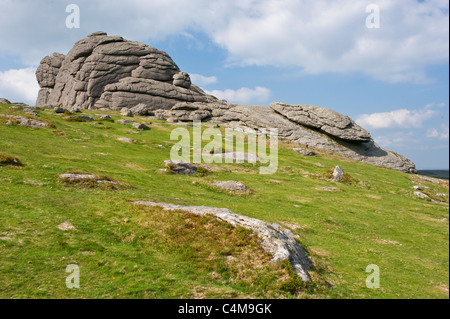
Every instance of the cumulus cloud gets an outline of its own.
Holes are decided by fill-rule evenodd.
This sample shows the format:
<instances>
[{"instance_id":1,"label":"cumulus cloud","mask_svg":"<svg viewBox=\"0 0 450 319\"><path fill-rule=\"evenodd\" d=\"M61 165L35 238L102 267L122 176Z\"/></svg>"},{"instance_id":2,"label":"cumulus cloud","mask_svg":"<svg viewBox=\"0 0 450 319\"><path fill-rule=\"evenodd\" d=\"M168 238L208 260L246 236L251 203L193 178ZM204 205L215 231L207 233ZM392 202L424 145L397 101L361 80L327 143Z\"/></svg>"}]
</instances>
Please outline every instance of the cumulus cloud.
<instances>
[{"instance_id":1,"label":"cumulus cloud","mask_svg":"<svg viewBox=\"0 0 450 319\"><path fill-rule=\"evenodd\" d=\"M266 102L270 97L271 93L270 89L258 86L254 89L243 87L236 90L229 89L223 90L217 90L207 91L207 93L215 96L220 99L224 99L229 102L245 104L250 103L256 102L261 103Z\"/></svg>"},{"instance_id":2,"label":"cumulus cloud","mask_svg":"<svg viewBox=\"0 0 450 319\"><path fill-rule=\"evenodd\" d=\"M35 74L36 68L31 68L17 69L13 69L1 72L0 73L0 96L8 99L11 101L28 103L34 105L39 90L39 86L36 79Z\"/></svg>"},{"instance_id":3,"label":"cumulus cloud","mask_svg":"<svg viewBox=\"0 0 450 319\"><path fill-rule=\"evenodd\" d=\"M18 0L2 0L2 18L0 22L0 51L21 55L26 65L36 65L42 57L56 51L67 52L75 41L93 31L102 30L134 40L149 42L160 40L173 35L189 34L194 31L205 34L216 44L228 51L228 63L240 65L266 65L295 67L309 74L332 72L346 73L358 72L379 80L391 82L430 82L425 69L431 65L448 63L449 51L449 3L445 0L377 0L376 4L380 7L380 18L381 24L379 29L368 29L365 24L368 14L365 7L374 0L317 0L261 1L223 0L167 0L93 1L79 0L81 29L66 29L65 24L66 14L64 1L52 2L41 0L32 1Z\"/></svg>"},{"instance_id":4,"label":"cumulus cloud","mask_svg":"<svg viewBox=\"0 0 450 319\"><path fill-rule=\"evenodd\" d=\"M206 86L212 84L217 83L217 77L215 76L206 76L199 74L190 74L191 82L199 86Z\"/></svg>"},{"instance_id":5,"label":"cumulus cloud","mask_svg":"<svg viewBox=\"0 0 450 319\"><path fill-rule=\"evenodd\" d=\"M440 132L435 128L429 129L427 132L427 137L431 138L435 138L442 139L442 140L449 139L449 127L444 125L443 125L441 130Z\"/></svg>"},{"instance_id":6,"label":"cumulus cloud","mask_svg":"<svg viewBox=\"0 0 450 319\"><path fill-rule=\"evenodd\" d=\"M389 112L385 112L368 114L363 114L358 116L355 121L363 127L370 128L378 129L397 128L418 128L423 126L423 122L440 113L432 109L424 108L425 109L418 110L400 109Z\"/></svg>"}]
</instances>

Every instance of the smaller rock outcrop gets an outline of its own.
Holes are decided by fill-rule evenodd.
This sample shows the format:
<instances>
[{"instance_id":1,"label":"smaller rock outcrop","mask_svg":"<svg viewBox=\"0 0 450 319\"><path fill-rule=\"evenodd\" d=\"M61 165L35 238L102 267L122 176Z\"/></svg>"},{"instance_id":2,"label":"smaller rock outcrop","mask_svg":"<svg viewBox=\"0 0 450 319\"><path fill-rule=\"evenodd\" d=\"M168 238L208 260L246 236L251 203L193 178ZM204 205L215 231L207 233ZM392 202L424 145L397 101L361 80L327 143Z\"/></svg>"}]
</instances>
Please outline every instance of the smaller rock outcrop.
<instances>
[{"instance_id":1,"label":"smaller rock outcrop","mask_svg":"<svg viewBox=\"0 0 450 319\"><path fill-rule=\"evenodd\" d=\"M278 224L265 222L257 219L237 214L226 208L218 208L202 206L186 206L164 203L160 203L148 201L136 201L131 204L155 207L160 207L166 210L178 210L185 211L199 215L213 215L218 219L234 226L240 226L254 231L261 240L262 248L273 256L272 260L277 261L288 260L296 274L305 282L312 280L309 273L311 265L305 251L296 240L297 236L292 233L289 229L284 228Z\"/></svg>"},{"instance_id":2,"label":"smaller rock outcrop","mask_svg":"<svg viewBox=\"0 0 450 319\"><path fill-rule=\"evenodd\" d=\"M8 100L4 98L0 98L0 104L10 104L12 103Z\"/></svg>"},{"instance_id":3,"label":"smaller rock outcrop","mask_svg":"<svg viewBox=\"0 0 450 319\"><path fill-rule=\"evenodd\" d=\"M29 127L40 128L45 128L50 127L49 123L30 118L27 118L22 116L18 116L10 115L0 114L0 116L9 120L5 123L8 125L17 125Z\"/></svg>"},{"instance_id":4,"label":"smaller rock outcrop","mask_svg":"<svg viewBox=\"0 0 450 319\"><path fill-rule=\"evenodd\" d=\"M289 120L301 125L311 128L317 129L325 133L339 138L344 140L356 142L369 142L371 139L370 133L358 125L349 117L324 107L308 105L292 105L278 102L270 103L270 107L276 112Z\"/></svg>"}]
</instances>

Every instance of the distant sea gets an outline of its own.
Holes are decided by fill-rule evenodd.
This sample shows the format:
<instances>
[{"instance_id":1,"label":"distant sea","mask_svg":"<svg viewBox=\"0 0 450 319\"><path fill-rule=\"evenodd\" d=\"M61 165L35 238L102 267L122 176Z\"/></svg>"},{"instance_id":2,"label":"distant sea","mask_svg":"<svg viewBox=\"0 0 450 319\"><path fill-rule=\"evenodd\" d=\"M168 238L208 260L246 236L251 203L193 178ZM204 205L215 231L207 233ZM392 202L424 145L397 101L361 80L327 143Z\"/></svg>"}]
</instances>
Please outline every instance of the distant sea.
<instances>
[{"instance_id":1,"label":"distant sea","mask_svg":"<svg viewBox=\"0 0 450 319\"><path fill-rule=\"evenodd\" d=\"M449 180L449 170L418 170L418 174L430 177Z\"/></svg>"}]
</instances>

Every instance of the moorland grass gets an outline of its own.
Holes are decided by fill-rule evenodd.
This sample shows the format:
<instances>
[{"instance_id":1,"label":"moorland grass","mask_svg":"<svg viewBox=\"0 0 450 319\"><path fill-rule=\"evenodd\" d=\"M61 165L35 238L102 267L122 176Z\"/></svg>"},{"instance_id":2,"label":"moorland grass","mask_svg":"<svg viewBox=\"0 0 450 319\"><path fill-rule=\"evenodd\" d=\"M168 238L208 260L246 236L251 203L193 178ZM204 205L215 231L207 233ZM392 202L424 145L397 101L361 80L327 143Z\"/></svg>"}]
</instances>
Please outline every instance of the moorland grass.
<instances>
[{"instance_id":1,"label":"moorland grass","mask_svg":"<svg viewBox=\"0 0 450 319\"><path fill-rule=\"evenodd\" d=\"M350 160L328 152L317 150L318 157L303 157L292 150L293 144L279 143L279 170L273 175L258 175L258 164L213 164L223 170L189 176L159 173L175 142L170 140L170 131L177 126L153 119L152 130L136 134L130 125L108 122L107 126L92 122L68 122L50 110L40 110L40 118L52 124L55 128L38 129L0 124L0 152L19 159L26 165L21 168L0 165L0 298L314 298L448 298L449 262L448 198L439 198L444 204L418 198L413 195L413 185L426 186L429 194L448 193L448 184L435 184L420 180L415 176ZM201 205L227 208L237 213L271 222L295 224L302 227L293 229L313 262L313 284L304 286L293 280L291 271L282 263L272 263L252 233L208 218L199 217L181 212L168 212L155 208L135 207L129 203L134 200L148 200L185 205ZM55 178L67 171L92 172L134 186L115 190L64 185ZM239 180L252 190L250 195L237 196L210 186L208 180ZM69 289L65 287L66 266L73 263L80 266L80 289ZM380 269L380 289L368 289L365 284L366 266L376 264ZM337 164L351 177L351 183L330 181L326 175ZM21 115L20 111L0 105L0 114ZM76 230L61 231L56 226L68 220ZM137 143L127 144L116 141L117 137L132 137ZM319 187L338 187L338 192L323 192ZM149 125L149 119L137 117L138 121ZM116 113L110 112L113 121L120 118ZM87 115L94 116L94 112L86 111Z\"/></svg>"}]
</instances>

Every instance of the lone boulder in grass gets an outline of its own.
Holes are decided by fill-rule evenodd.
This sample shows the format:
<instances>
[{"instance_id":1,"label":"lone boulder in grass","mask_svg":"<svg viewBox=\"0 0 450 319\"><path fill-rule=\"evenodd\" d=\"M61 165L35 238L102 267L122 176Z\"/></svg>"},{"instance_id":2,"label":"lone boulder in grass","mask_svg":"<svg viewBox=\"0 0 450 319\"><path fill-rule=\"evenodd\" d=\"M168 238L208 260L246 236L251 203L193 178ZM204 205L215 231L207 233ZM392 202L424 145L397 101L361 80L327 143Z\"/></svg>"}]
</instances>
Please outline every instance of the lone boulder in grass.
<instances>
[{"instance_id":1,"label":"lone boulder in grass","mask_svg":"<svg viewBox=\"0 0 450 319\"><path fill-rule=\"evenodd\" d=\"M344 171L338 166L336 166L332 174L331 179L337 181L341 181L344 176Z\"/></svg>"},{"instance_id":2,"label":"lone boulder in grass","mask_svg":"<svg viewBox=\"0 0 450 319\"><path fill-rule=\"evenodd\" d=\"M246 192L248 189L245 184L242 183L237 181L216 181L218 182L213 182L212 185L229 191L238 192Z\"/></svg>"},{"instance_id":3,"label":"lone boulder in grass","mask_svg":"<svg viewBox=\"0 0 450 319\"><path fill-rule=\"evenodd\" d=\"M140 130L150 130L150 129L147 125L140 123L135 122L135 123L132 124L133 128Z\"/></svg>"},{"instance_id":4,"label":"lone boulder in grass","mask_svg":"<svg viewBox=\"0 0 450 319\"><path fill-rule=\"evenodd\" d=\"M184 162L175 160L166 160L164 163L167 168L167 172L174 174L182 174L186 175L201 174L209 172L210 168L205 165L198 165Z\"/></svg>"}]
</instances>

